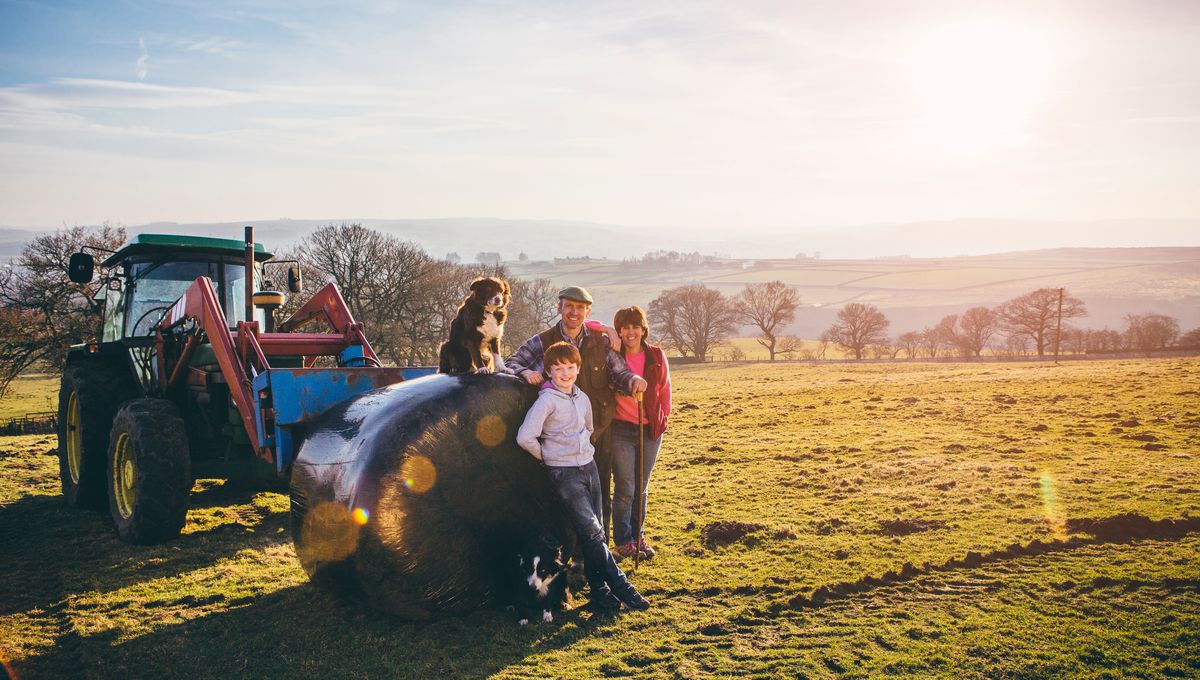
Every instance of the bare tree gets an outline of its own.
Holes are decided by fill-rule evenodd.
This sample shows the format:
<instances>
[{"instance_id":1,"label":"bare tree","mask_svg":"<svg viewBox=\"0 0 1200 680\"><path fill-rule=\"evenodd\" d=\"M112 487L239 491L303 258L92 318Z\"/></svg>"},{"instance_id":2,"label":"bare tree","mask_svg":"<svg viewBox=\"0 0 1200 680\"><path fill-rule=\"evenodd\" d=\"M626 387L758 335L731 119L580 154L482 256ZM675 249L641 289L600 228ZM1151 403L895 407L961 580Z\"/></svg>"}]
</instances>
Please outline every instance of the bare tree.
<instances>
[{"instance_id":1,"label":"bare tree","mask_svg":"<svg viewBox=\"0 0 1200 680\"><path fill-rule=\"evenodd\" d=\"M884 314L873 305L858 303L848 303L838 314L835 322L828 330L831 340L847 350L854 352L856 361L862 359L864 349L869 345L886 342L886 330L890 323Z\"/></svg>"},{"instance_id":2,"label":"bare tree","mask_svg":"<svg viewBox=\"0 0 1200 680\"><path fill-rule=\"evenodd\" d=\"M995 311L984 306L977 306L969 309L958 318L958 332L955 337L967 356L980 357L983 349L988 346L990 339L997 332L999 320Z\"/></svg>"},{"instance_id":3,"label":"bare tree","mask_svg":"<svg viewBox=\"0 0 1200 680\"><path fill-rule=\"evenodd\" d=\"M814 357L819 360L825 360L829 346L834 341L829 330L827 330L822 332L818 339L818 343L814 353Z\"/></svg>"},{"instance_id":4,"label":"bare tree","mask_svg":"<svg viewBox=\"0 0 1200 680\"><path fill-rule=\"evenodd\" d=\"M803 343L800 338L793 336L782 336L778 338L779 342L776 353L787 356L791 356L802 351L803 347Z\"/></svg>"},{"instance_id":5,"label":"bare tree","mask_svg":"<svg viewBox=\"0 0 1200 680\"><path fill-rule=\"evenodd\" d=\"M1195 348L1200 347L1200 327L1191 330L1181 336L1178 341L1179 347L1190 348Z\"/></svg>"},{"instance_id":6,"label":"bare tree","mask_svg":"<svg viewBox=\"0 0 1200 680\"><path fill-rule=\"evenodd\" d=\"M727 343L727 348L725 352L726 358L728 361L735 362L745 361L746 357L744 350L742 350L740 346L732 343Z\"/></svg>"},{"instance_id":7,"label":"bare tree","mask_svg":"<svg viewBox=\"0 0 1200 680\"><path fill-rule=\"evenodd\" d=\"M377 350L397 363L403 363L414 351L412 334L429 306L427 283L437 267L436 262L418 246L357 224L344 224L321 227L302 239L297 249L298 258L321 279L335 283L357 321L364 323L368 339ZM422 347L417 354L425 355Z\"/></svg>"},{"instance_id":8,"label":"bare tree","mask_svg":"<svg viewBox=\"0 0 1200 680\"><path fill-rule=\"evenodd\" d=\"M648 310L653 330L669 346L686 356L692 355L703 361L714 346L733 332L736 317L729 300L718 291L699 284L693 284L664 291L651 302Z\"/></svg>"},{"instance_id":9,"label":"bare tree","mask_svg":"<svg viewBox=\"0 0 1200 680\"><path fill-rule=\"evenodd\" d=\"M998 313L1002 326L1012 335L1027 337L1033 342L1039 358L1044 357L1047 348L1053 348L1054 336L1058 318L1059 288L1042 288L1009 300L999 307ZM1062 297L1061 319L1068 319L1086 316L1087 312L1083 302L1078 298L1064 291Z\"/></svg>"},{"instance_id":10,"label":"bare tree","mask_svg":"<svg viewBox=\"0 0 1200 680\"><path fill-rule=\"evenodd\" d=\"M556 288L549 278L536 278L525 280L509 279L512 295L508 319L506 320L504 342L506 354L514 350L533 335L541 332L556 322L558 318Z\"/></svg>"},{"instance_id":11,"label":"bare tree","mask_svg":"<svg viewBox=\"0 0 1200 680\"><path fill-rule=\"evenodd\" d=\"M943 344L943 334L939 332L936 327L924 327L919 333L920 349L924 355L931 359L936 359Z\"/></svg>"},{"instance_id":12,"label":"bare tree","mask_svg":"<svg viewBox=\"0 0 1200 680\"><path fill-rule=\"evenodd\" d=\"M21 256L0 274L0 309L4 310L0 326L0 396L4 393L12 379L31 366L40 363L54 371L60 371L69 345L99 337L104 303L94 298L103 284L98 276L90 283L78 284L69 281L66 274L69 257L86 245L114 251L126 240L125 228L106 223L100 227L74 227L37 237L24 247Z\"/></svg>"},{"instance_id":13,"label":"bare tree","mask_svg":"<svg viewBox=\"0 0 1200 680\"><path fill-rule=\"evenodd\" d=\"M1087 348L1088 331L1073 327L1063 328L1062 348L1075 354L1080 354L1085 352Z\"/></svg>"},{"instance_id":14,"label":"bare tree","mask_svg":"<svg viewBox=\"0 0 1200 680\"><path fill-rule=\"evenodd\" d=\"M904 351L909 359L916 358L921 346L921 333L918 331L909 331L899 335L896 339L896 343L901 350Z\"/></svg>"},{"instance_id":15,"label":"bare tree","mask_svg":"<svg viewBox=\"0 0 1200 680\"><path fill-rule=\"evenodd\" d=\"M1085 337L1085 351L1090 352L1113 352L1121 350L1124 346L1124 339L1121 333L1111 329L1105 328L1100 330L1090 329L1084 331Z\"/></svg>"},{"instance_id":16,"label":"bare tree","mask_svg":"<svg viewBox=\"0 0 1200 680\"><path fill-rule=\"evenodd\" d=\"M774 361L776 357L777 332L781 327L785 327L794 320L795 314L800 302L799 294L781 281L777 280L766 283L746 286L733 300L734 308L741 320L757 327L761 336L756 341L769 351L769 360Z\"/></svg>"},{"instance_id":17,"label":"bare tree","mask_svg":"<svg viewBox=\"0 0 1200 680\"><path fill-rule=\"evenodd\" d=\"M1153 313L1129 314L1124 317L1126 324L1125 334L1127 345L1132 349L1143 351L1149 351L1166 348L1171 345L1180 334L1180 330L1178 322L1175 318L1161 314Z\"/></svg>"},{"instance_id":18,"label":"bare tree","mask_svg":"<svg viewBox=\"0 0 1200 680\"><path fill-rule=\"evenodd\" d=\"M460 304L466 296L470 282L480 273L470 267L446 261L435 261L420 285L415 304L405 316L398 330L404 335L403 349L403 361L409 365L426 365L436 363L438 350L442 342L448 338L450 326Z\"/></svg>"},{"instance_id":19,"label":"bare tree","mask_svg":"<svg viewBox=\"0 0 1200 680\"><path fill-rule=\"evenodd\" d=\"M955 314L951 314L942 318L936 326L929 330L931 337L929 341L938 347L950 350L958 349L960 354L965 356L962 346L957 328L959 316Z\"/></svg>"},{"instance_id":20,"label":"bare tree","mask_svg":"<svg viewBox=\"0 0 1200 680\"><path fill-rule=\"evenodd\" d=\"M871 344L867 348L872 358L877 359L888 358L895 359L901 350L901 346L897 343L894 343L885 338L883 341Z\"/></svg>"}]
</instances>

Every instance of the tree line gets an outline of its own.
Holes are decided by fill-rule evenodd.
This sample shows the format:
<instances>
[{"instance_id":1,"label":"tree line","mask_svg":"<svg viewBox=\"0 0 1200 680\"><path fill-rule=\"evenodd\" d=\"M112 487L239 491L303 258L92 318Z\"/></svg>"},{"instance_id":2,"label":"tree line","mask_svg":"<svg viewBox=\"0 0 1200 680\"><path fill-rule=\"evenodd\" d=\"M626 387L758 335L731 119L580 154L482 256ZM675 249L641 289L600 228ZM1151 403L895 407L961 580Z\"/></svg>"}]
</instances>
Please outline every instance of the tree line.
<instances>
[{"instance_id":1,"label":"tree line","mask_svg":"<svg viewBox=\"0 0 1200 680\"><path fill-rule=\"evenodd\" d=\"M322 226L301 239L295 247L275 254L281 259L298 259L309 294L329 282L335 282L357 321L364 323L368 339L381 357L398 365L436 365L437 351L472 280L478 276L499 276L509 281L513 295L506 324L506 351L557 320L553 283L547 278L515 279L501 262L469 265L432 257L417 245L354 223ZM98 228L73 227L35 238L12 263L0 270L0 397L15 377L32 368L55 372L61 369L68 346L100 335L103 307L96 294L101 292L100 276L86 284L70 283L65 274L69 257L84 245L114 251L127 241L125 228L106 225ZM283 319L309 296L292 296L280 313ZM282 282L266 281L260 287L286 289Z\"/></svg>"},{"instance_id":2,"label":"tree line","mask_svg":"<svg viewBox=\"0 0 1200 680\"><path fill-rule=\"evenodd\" d=\"M889 337L887 316L872 304L846 303L812 349L787 332L802 304L797 290L778 280L748 286L732 297L698 283L664 291L647 305L656 341L684 356L707 361L719 347L736 360L741 352L726 341L745 326L754 329L756 339L772 361L780 357L823 359L829 346L837 346L857 358L933 358L950 355L978 357L986 350L1000 356L1023 356L1033 349L1040 357L1055 349L1060 289L1044 288L1021 295L994 308L976 307L944 317L937 325ZM335 282L357 320L364 323L369 341L380 355L396 365L436 364L437 350L472 279L489 275L507 278L512 289L504 352L556 321L554 285L548 278L514 279L499 258L477 257L485 262L464 265L454 252L437 259L415 244L353 223L321 226L278 256L300 261L308 292ZM100 277L87 284L74 284L64 276L69 257L83 246L116 251L127 239L125 228L106 224L100 227L75 227L40 236L27 244L18 258L0 270L0 397L14 378L31 367L54 372L60 369L69 345L98 336L102 317ZM1146 351L1173 346L1200 347L1200 328L1181 335L1178 320L1161 314L1128 314L1123 331L1082 329L1064 325L1060 345L1063 352ZM656 252L626 264L657 267L696 262L699 253ZM1064 321L1087 315L1083 301L1063 292L1062 317ZM281 311L284 317L308 296L294 296Z\"/></svg>"},{"instance_id":3,"label":"tree line","mask_svg":"<svg viewBox=\"0 0 1200 680\"><path fill-rule=\"evenodd\" d=\"M833 322L820 336L815 349L805 349L798 338L781 333L793 321L801 303L797 292L779 280L747 286L732 298L698 283L665 291L650 304L651 324L664 343L681 354L704 360L743 326L755 328L757 342L766 349L770 360L784 356L823 360L829 346L836 346L856 358L937 358L945 355L976 359L989 350L993 355L1012 357L1063 352L1157 351L1173 347L1200 348L1200 327L1183 334L1176 318L1156 313L1128 314L1123 331L1075 328L1068 321L1088 315L1083 301L1060 288L1041 288L1013 298L995 307L978 306L944 317L935 325L889 337L890 320L874 305L855 302L845 303ZM743 358L735 347L727 353L732 358Z\"/></svg>"}]
</instances>

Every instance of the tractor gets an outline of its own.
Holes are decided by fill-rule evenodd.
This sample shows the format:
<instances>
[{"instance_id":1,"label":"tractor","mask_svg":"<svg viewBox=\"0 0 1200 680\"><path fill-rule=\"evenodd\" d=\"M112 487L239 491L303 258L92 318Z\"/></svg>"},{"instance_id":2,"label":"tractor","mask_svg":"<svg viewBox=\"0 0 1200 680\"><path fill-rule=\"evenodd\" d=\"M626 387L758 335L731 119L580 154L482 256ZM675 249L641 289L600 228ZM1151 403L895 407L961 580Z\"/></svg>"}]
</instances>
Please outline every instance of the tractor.
<instances>
[{"instance_id":1,"label":"tractor","mask_svg":"<svg viewBox=\"0 0 1200 680\"><path fill-rule=\"evenodd\" d=\"M63 495L70 506L108 511L121 540L148 545L176 537L183 527L195 478L288 480L301 428L334 404L364 392L436 371L435 367L383 367L334 284L324 286L285 320L275 323L286 294L255 288L271 272L294 294L301 291L300 266L294 261L278 261L254 240L252 227L245 227L245 240L142 234L106 256L100 266L104 309L101 339L72 346L65 361L59 396L58 454ZM79 284L94 280L97 260L86 248L71 256L67 276ZM326 332L303 332L322 321Z\"/></svg>"}]
</instances>

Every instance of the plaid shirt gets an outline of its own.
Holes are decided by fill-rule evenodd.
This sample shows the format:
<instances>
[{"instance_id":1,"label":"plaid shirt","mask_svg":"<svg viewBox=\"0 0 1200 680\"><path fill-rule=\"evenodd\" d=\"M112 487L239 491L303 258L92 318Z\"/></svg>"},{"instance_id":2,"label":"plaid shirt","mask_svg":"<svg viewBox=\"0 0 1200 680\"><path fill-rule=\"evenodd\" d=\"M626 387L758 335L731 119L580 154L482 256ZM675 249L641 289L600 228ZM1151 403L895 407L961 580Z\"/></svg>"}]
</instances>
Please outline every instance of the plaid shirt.
<instances>
[{"instance_id":1,"label":"plaid shirt","mask_svg":"<svg viewBox=\"0 0 1200 680\"><path fill-rule=\"evenodd\" d=\"M543 359L545 350L539 334L531 337L506 359L505 365L517 375L523 378L530 373L542 373L545 378ZM606 355L610 387L615 391L631 393L636 374L628 368L622 356L609 348ZM582 328L578 338L571 338L564 333L560 321L557 327L562 340L569 342L579 349L587 330ZM608 341L606 335L603 339L607 346Z\"/></svg>"}]
</instances>

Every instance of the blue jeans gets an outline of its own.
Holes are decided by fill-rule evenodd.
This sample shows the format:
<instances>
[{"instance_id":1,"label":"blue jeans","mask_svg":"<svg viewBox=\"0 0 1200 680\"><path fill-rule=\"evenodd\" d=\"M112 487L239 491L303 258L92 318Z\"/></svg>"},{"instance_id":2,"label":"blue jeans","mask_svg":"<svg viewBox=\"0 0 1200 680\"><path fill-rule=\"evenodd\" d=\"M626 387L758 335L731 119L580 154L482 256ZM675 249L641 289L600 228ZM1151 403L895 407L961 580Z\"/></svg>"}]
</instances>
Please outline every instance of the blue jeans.
<instances>
[{"instance_id":1,"label":"blue jeans","mask_svg":"<svg viewBox=\"0 0 1200 680\"><path fill-rule=\"evenodd\" d=\"M612 506L613 517L612 522L614 543L620 545L637 540L637 527L633 526L633 500L636 493L637 465L638 426L627 421L615 420L610 427L612 461L615 489ZM642 475L643 491L640 501L643 520L647 504L649 480L663 439L654 440L649 437L649 428L644 426Z\"/></svg>"},{"instance_id":2,"label":"blue jeans","mask_svg":"<svg viewBox=\"0 0 1200 680\"><path fill-rule=\"evenodd\" d=\"M625 575L616 564L608 548L600 518L602 510L601 485L595 461L576 467L563 467L547 466L548 474L552 485L565 510L579 540L584 560L584 571L589 584L594 589L606 583L614 589L629 588Z\"/></svg>"}]
</instances>

